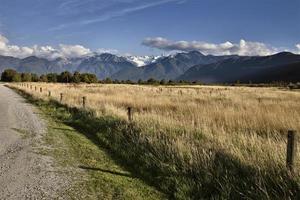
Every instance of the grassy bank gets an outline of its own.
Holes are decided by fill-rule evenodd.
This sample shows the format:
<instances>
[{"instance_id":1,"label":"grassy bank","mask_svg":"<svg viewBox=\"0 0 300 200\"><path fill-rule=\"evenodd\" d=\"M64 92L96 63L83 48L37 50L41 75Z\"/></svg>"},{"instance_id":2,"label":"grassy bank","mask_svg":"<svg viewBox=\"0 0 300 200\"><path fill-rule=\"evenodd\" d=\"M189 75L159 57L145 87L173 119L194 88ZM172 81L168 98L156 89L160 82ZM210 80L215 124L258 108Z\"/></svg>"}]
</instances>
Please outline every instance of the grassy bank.
<instances>
[{"instance_id":1,"label":"grassy bank","mask_svg":"<svg viewBox=\"0 0 300 200\"><path fill-rule=\"evenodd\" d=\"M59 90L69 94L62 104L59 104L55 98L48 98L46 94L35 93L28 89L18 88L44 100L34 102L48 107L46 113L52 113L52 116L85 135L91 141L98 146L104 147L116 161L136 176L167 194L170 199L279 199L298 198L299 188L299 173L289 177L284 165L285 137L284 133L288 127L283 122L281 116L275 116L294 110L292 116L296 118L293 126L298 127L299 105L295 104L299 97L297 93L277 92L286 95L287 100L284 104L283 95L279 101L273 92L263 89L264 94L254 98L245 89L237 92L243 92L243 97L230 88L219 89L210 94L210 90L205 91L192 99L185 96L181 97L186 101L177 99L176 95L189 94L195 91L175 88L176 96L172 88L163 88L172 97L176 98L175 104L166 95L159 98L165 98L164 102L152 100L146 100L147 108L139 98L133 106L140 108L133 123L126 121L122 108L131 103L119 98L113 99L110 93L116 94L116 91L108 91L99 98L100 103L94 105L89 96L89 106L87 111L80 109L80 99L73 96L83 91L92 95L91 88L80 90L74 86L59 86ZM209 108L202 109L204 117L199 115L195 117L195 110L200 104ZM193 129L188 124L188 119L183 119L192 113L194 117ZM160 92L160 88L145 88L155 92ZM159 123L153 118L157 118L161 121L168 120L163 124ZM56 90L50 85L41 85L49 89ZM257 118L252 116L250 112L258 114ZM280 108L276 106L276 102L284 106ZM205 95L211 96L207 100ZM242 118L236 118L235 114ZM98 107L102 109L100 113Z\"/></svg>"}]
</instances>

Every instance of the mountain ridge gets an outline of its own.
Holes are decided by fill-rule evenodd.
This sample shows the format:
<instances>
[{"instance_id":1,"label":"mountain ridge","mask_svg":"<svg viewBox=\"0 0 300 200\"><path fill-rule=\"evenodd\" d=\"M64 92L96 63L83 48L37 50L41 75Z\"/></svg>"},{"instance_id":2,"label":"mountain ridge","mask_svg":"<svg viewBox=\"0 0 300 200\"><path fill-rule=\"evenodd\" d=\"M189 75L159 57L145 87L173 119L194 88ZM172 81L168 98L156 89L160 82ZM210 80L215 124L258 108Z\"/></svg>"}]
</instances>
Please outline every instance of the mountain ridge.
<instances>
[{"instance_id":1,"label":"mountain ridge","mask_svg":"<svg viewBox=\"0 0 300 200\"><path fill-rule=\"evenodd\" d=\"M206 83L219 83L241 81L250 81L255 78L254 76L265 70L269 68L277 69L276 66L283 67L288 64L300 62L300 55L287 52L281 52L276 54L268 56L240 56L236 58L231 58L215 63L204 65L196 65L192 67L188 70L182 75L177 78L177 80L196 81L200 81ZM245 77L248 77L248 80L245 80Z\"/></svg>"},{"instance_id":2,"label":"mountain ridge","mask_svg":"<svg viewBox=\"0 0 300 200\"><path fill-rule=\"evenodd\" d=\"M60 73L64 71L87 73L95 73L99 79L111 78L112 79L137 81L138 79L145 80L152 78L159 80L176 80L199 81L206 83L212 83L233 82L239 80L244 81L252 79L256 81L255 76L263 76L259 73L266 73L267 69L272 70L279 70L287 65L300 62L300 55L289 52L282 52L268 56L243 56L233 55L223 56L205 55L197 51L192 51L188 52L183 52L167 56L157 56L141 57L141 60L146 59L138 64L132 61L138 57L119 56L109 53L95 54L80 58L64 58L62 57L51 60L34 56L27 57L22 59L9 56L0 56L0 72L9 68L14 69L20 72L27 72L39 74L52 73ZM298 67L291 67L297 73ZM149 64L140 66L144 62ZM276 74L269 71L268 73Z\"/></svg>"}]
</instances>

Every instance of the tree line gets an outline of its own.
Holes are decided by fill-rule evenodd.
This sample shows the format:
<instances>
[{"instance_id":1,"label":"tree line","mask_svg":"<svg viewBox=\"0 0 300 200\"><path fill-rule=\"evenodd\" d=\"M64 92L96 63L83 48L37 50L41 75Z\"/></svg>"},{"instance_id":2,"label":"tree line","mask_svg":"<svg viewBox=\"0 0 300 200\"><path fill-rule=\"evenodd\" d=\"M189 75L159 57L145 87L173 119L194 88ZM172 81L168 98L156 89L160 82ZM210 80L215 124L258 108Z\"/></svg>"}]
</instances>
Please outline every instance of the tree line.
<instances>
[{"instance_id":1,"label":"tree line","mask_svg":"<svg viewBox=\"0 0 300 200\"><path fill-rule=\"evenodd\" d=\"M51 73L40 75L40 76L34 73L19 73L15 70L11 69L7 69L2 72L1 77L1 81L6 82L48 82L57 83L55 82L62 83L81 83L79 82L88 83L95 83L99 82L95 74L86 73L82 73L82 74L78 72L71 73L67 71L65 71L59 74L55 73Z\"/></svg>"},{"instance_id":2,"label":"tree line","mask_svg":"<svg viewBox=\"0 0 300 200\"><path fill-rule=\"evenodd\" d=\"M1 81L6 82L40 82L63 83L95 83L118 84L143 84L158 85L162 85L195 84L199 84L199 82L192 82L180 80L180 81L167 80L163 79L161 80L157 80L153 78L146 80L139 79L138 81L126 80L113 80L109 78L106 78L102 80L98 80L97 76L95 74L87 73L82 73L76 72L72 73L65 71L59 74L57 73L51 73L40 75L33 73L20 73L15 70L11 69L7 69L2 72L1 77Z\"/></svg>"}]
</instances>

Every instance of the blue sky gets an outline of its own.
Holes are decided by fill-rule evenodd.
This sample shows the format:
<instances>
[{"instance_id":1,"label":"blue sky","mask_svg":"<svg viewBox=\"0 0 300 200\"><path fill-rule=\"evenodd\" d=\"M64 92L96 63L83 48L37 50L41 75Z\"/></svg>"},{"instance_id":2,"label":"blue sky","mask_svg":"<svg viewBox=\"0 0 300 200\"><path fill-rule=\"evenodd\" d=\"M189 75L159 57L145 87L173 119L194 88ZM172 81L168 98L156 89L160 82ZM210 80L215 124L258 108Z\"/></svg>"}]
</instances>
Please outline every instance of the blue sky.
<instances>
[{"instance_id":1,"label":"blue sky","mask_svg":"<svg viewBox=\"0 0 300 200\"><path fill-rule=\"evenodd\" d=\"M4 48L12 48L13 45L18 47L20 52L25 47L33 49L33 45L38 45L37 49L46 46L62 52L60 44L69 45L63 47L67 48L73 45L79 45L92 51L97 51L115 49L121 54L128 53L140 55L165 53L170 51L193 50L203 51L208 54L239 54L244 55L269 54L283 50L288 50L296 52L300 51L296 46L300 41L300 0L163 0L0 0L0 34L6 39ZM1 40L0 42L0 54L1 52Z\"/></svg>"}]
</instances>

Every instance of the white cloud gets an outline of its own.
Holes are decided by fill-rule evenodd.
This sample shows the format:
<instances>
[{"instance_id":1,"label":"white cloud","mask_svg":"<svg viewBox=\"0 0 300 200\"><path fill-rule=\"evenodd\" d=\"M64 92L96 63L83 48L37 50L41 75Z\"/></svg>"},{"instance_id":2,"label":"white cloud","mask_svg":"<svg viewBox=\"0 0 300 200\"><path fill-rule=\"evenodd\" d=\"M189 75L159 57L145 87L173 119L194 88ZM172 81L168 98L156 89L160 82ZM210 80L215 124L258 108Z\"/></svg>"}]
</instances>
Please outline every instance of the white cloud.
<instances>
[{"instance_id":1,"label":"white cloud","mask_svg":"<svg viewBox=\"0 0 300 200\"><path fill-rule=\"evenodd\" d=\"M92 51L91 50L80 45L64 45L62 44L58 46L60 47L59 51L60 51L62 56L65 57L71 58L75 57L79 57L87 55L92 53Z\"/></svg>"},{"instance_id":2,"label":"white cloud","mask_svg":"<svg viewBox=\"0 0 300 200\"><path fill-rule=\"evenodd\" d=\"M210 43L199 41L172 41L165 38L159 37L154 38L147 38L141 43L144 45L153 48L169 51L190 51L194 50L199 51L205 54L222 55L231 55L236 54L246 56L244 55L252 56L259 55L261 56L270 55L278 52L278 49L260 42L244 41L246 40L241 39L239 43L233 43L228 41L223 43L218 44Z\"/></svg>"},{"instance_id":3,"label":"white cloud","mask_svg":"<svg viewBox=\"0 0 300 200\"><path fill-rule=\"evenodd\" d=\"M298 44L296 44L297 51L295 52L299 54L300 54L300 43Z\"/></svg>"},{"instance_id":4,"label":"white cloud","mask_svg":"<svg viewBox=\"0 0 300 200\"><path fill-rule=\"evenodd\" d=\"M119 51L115 49L110 49L100 48L96 50L96 53L100 54L104 53L117 54L119 53Z\"/></svg>"},{"instance_id":5,"label":"white cloud","mask_svg":"<svg viewBox=\"0 0 300 200\"><path fill-rule=\"evenodd\" d=\"M73 58L85 56L91 54L92 52L91 50L80 45L68 45L60 44L57 49L51 46L39 46L35 45L31 47L22 47L14 45L10 45L8 39L2 35L0 35L0 55L17 57L20 58L24 58L30 56L35 56L52 60L58 58L58 57Z\"/></svg>"}]
</instances>

